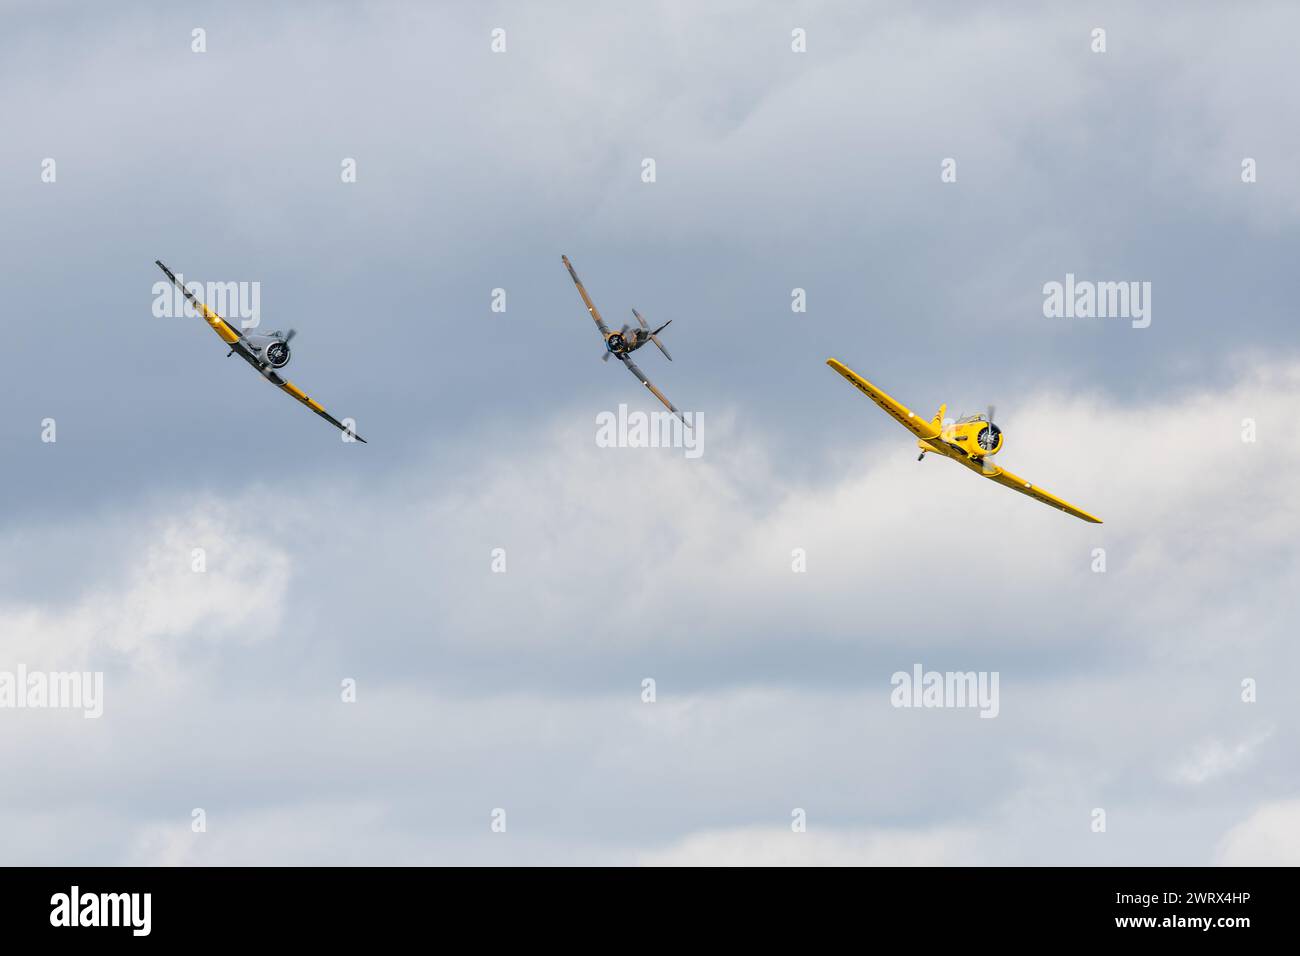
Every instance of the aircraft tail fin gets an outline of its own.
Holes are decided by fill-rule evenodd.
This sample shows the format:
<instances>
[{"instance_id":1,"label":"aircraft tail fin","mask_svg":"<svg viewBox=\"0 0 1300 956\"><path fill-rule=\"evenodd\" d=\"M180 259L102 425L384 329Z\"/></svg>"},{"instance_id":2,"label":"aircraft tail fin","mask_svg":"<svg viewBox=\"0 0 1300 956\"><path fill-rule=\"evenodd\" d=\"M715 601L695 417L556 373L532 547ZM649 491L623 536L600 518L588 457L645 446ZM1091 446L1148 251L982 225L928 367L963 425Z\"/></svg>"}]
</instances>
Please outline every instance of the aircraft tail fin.
<instances>
[{"instance_id":1,"label":"aircraft tail fin","mask_svg":"<svg viewBox=\"0 0 1300 956\"><path fill-rule=\"evenodd\" d=\"M933 420L933 423L942 430L943 426L944 418L946 411L946 404L941 404Z\"/></svg>"}]
</instances>

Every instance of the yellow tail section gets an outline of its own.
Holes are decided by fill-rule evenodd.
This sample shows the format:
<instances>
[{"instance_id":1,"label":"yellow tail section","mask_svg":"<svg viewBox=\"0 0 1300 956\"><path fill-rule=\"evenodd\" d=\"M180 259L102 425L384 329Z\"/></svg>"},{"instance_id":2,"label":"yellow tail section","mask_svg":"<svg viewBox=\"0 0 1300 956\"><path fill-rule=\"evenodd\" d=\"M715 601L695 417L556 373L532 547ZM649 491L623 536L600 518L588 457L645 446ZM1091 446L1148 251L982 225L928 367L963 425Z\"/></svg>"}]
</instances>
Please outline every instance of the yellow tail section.
<instances>
[{"instance_id":1,"label":"yellow tail section","mask_svg":"<svg viewBox=\"0 0 1300 956\"><path fill-rule=\"evenodd\" d=\"M946 410L946 404L942 404L939 408L932 422L941 433L940 437L943 438L942 434L944 417ZM917 445L922 450L922 454L918 457L918 461L921 460L926 452L937 452L936 447L928 441L922 440L918 440Z\"/></svg>"},{"instance_id":2,"label":"yellow tail section","mask_svg":"<svg viewBox=\"0 0 1300 956\"><path fill-rule=\"evenodd\" d=\"M946 404L942 404L939 408L933 420L933 423L942 433L944 416L946 412ZM918 440L917 445L922 450L922 454L918 457L918 461L921 460L926 452L932 452L936 451L935 446L929 442L924 440Z\"/></svg>"}]
</instances>

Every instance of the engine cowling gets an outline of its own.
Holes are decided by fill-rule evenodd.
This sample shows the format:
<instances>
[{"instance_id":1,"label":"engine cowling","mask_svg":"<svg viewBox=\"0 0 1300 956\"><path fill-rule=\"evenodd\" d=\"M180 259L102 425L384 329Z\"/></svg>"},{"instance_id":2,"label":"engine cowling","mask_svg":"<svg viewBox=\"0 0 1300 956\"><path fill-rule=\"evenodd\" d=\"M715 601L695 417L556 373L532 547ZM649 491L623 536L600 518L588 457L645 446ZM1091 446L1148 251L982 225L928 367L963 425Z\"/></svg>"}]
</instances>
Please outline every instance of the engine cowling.
<instances>
[{"instance_id":1,"label":"engine cowling","mask_svg":"<svg viewBox=\"0 0 1300 956\"><path fill-rule=\"evenodd\" d=\"M1000 428L989 421L977 434L976 442L981 453L986 454L992 454L998 451L1002 442L1002 433Z\"/></svg>"},{"instance_id":2,"label":"engine cowling","mask_svg":"<svg viewBox=\"0 0 1300 956\"><path fill-rule=\"evenodd\" d=\"M290 347L287 343L277 340L266 345L263 350L263 356L268 365L276 369L282 368L289 363L291 355Z\"/></svg>"}]
</instances>

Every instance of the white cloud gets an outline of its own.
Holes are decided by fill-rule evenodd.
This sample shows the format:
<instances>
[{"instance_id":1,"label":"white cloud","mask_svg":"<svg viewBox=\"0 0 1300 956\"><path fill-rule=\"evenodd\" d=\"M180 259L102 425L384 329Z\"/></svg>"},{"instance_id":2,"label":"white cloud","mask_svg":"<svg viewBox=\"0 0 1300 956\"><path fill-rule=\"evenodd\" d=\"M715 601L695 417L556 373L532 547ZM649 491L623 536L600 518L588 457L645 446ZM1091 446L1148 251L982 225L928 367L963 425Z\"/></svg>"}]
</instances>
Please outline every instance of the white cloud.
<instances>
[{"instance_id":1,"label":"white cloud","mask_svg":"<svg viewBox=\"0 0 1300 956\"><path fill-rule=\"evenodd\" d=\"M1218 863L1227 866L1300 866L1300 800L1285 800L1264 804L1224 836L1218 847Z\"/></svg>"},{"instance_id":2,"label":"white cloud","mask_svg":"<svg viewBox=\"0 0 1300 956\"><path fill-rule=\"evenodd\" d=\"M495 452L452 490L433 492L416 508L366 511L367 528L386 542L393 562L424 568L440 582L440 638L455 644L594 652L640 648L686 650L751 648L758 637L792 647L827 641L864 646L960 647L985 655L1064 644L1123 645L1125 654L1200 658L1269 645L1289 629L1286 611L1300 568L1290 542L1300 530L1296 485L1280 477L1300 470L1300 447L1287 440L1292 410L1300 399L1300 365L1277 362L1230 385L1132 406L1047 390L1025 395L1002 415L1007 438L1002 465L1105 518L1104 526L1088 525L938 459L917 463L909 436L849 387L830 392L825 414L842 420L842 447L825 474L805 483L784 476L780 450L714 427L704 459L689 462L670 452L596 449L589 421L564 422L529 445L484 443ZM947 396L932 388L886 383L899 397L925 409ZM488 574L488 553L499 545L510 555L507 575ZM1241 442L1241 420L1258 421L1258 443ZM807 551L808 573L791 573L791 551ZM1107 573L1093 574L1093 550L1107 550ZM1225 580L1224 569L1246 567L1254 573Z\"/></svg>"},{"instance_id":3,"label":"white cloud","mask_svg":"<svg viewBox=\"0 0 1300 956\"><path fill-rule=\"evenodd\" d=\"M813 828L801 833L769 827L753 827L693 833L665 849L640 853L637 863L654 866L903 866L978 865L981 861L978 851L979 836L971 830L937 828L919 832L878 830L865 831L831 828L821 832Z\"/></svg>"},{"instance_id":4,"label":"white cloud","mask_svg":"<svg viewBox=\"0 0 1300 956\"><path fill-rule=\"evenodd\" d=\"M268 509L266 489L234 490L218 506L164 501L108 532L91 520L59 540L103 538L71 603L11 601L2 618L23 654L121 655L141 672L99 722L24 716L20 733L0 737L0 760L12 769L9 814L40 814L44 836L11 852L25 861L66 853L57 819L85 817L88 792L102 801L92 815L120 836L81 842L95 859L176 862L432 860L843 863L1209 860L1215 835L1196 787L1170 786L1169 754L1193 754L1209 740L1249 740L1263 722L1292 722L1296 707L1261 680L1259 704L1240 703L1240 678L1265 675L1288 661L1297 569L1288 549L1300 519L1291 484L1275 479L1298 464L1286 423L1300 396L1300 370L1277 363L1230 385L1136 408L1040 392L1007 417L1006 465L1104 515L1109 524L1091 527L940 461L915 462L907 435L849 388L835 389L847 446L814 481L783 479L779 449L717 428L701 461L664 453L595 448L593 420L562 421L524 444L482 440L489 453L434 489L419 465L374 486L299 485L293 507ZM964 712L903 712L888 707L889 674L918 661L926 667L1001 671L1001 712L995 721ZM1228 744L1186 771L1233 804L1263 764ZM484 820L495 805L511 811L510 835L494 843ZM1221 587L1224 563L1250 571L1251 589ZM355 815L357 844L332 849L329 836ZM782 824L796 805L809 811L809 833L792 835ZM207 842L190 839L191 807L209 810ZM1253 790L1251 800L1295 782L1289 769ZM1258 418L1260 443L1240 443L1240 416ZM1091 549L1101 542L1110 552L1107 574L1091 573ZM1110 832L1089 834L1088 812L1108 807ZM1169 467L1189 446L1214 467ZM809 573L791 574L789 549L808 548ZM339 680L358 679L358 704L339 702ZM190 571L191 548L208 547L208 574ZM508 548L508 573L490 573L490 550ZM640 680L657 679L658 703L640 703ZM159 670L185 680L185 692L145 677ZM319 521L346 500L348 522ZM4 547L0 562L21 561L21 549ZM208 650L200 668L184 649Z\"/></svg>"},{"instance_id":5,"label":"white cloud","mask_svg":"<svg viewBox=\"0 0 1300 956\"><path fill-rule=\"evenodd\" d=\"M11 599L0 607L0 633L7 635L0 659L8 663L24 662L32 668L105 670L122 659L134 668L150 670L174 669L176 658L194 643L218 640L255 641L275 631L289 579L289 558L280 547L231 519L229 508L215 501L188 506L168 516L145 516L125 529L111 523L87 522L70 537L94 542L98 554L107 555L107 565L84 561L79 564L95 578L69 601L49 606ZM5 562L25 561L26 553L9 548ZM205 572L195 572L195 549L202 549ZM76 556L68 555L68 566L76 566ZM103 541L105 534L114 535L110 544Z\"/></svg>"},{"instance_id":6,"label":"white cloud","mask_svg":"<svg viewBox=\"0 0 1300 956\"><path fill-rule=\"evenodd\" d=\"M1246 767L1253 758L1259 747L1270 737L1272 728L1253 734L1230 746L1218 739L1210 739L1199 745L1191 757L1177 766L1174 771L1175 778L1181 782L1194 786L1203 784L1222 775L1238 771Z\"/></svg>"}]
</instances>

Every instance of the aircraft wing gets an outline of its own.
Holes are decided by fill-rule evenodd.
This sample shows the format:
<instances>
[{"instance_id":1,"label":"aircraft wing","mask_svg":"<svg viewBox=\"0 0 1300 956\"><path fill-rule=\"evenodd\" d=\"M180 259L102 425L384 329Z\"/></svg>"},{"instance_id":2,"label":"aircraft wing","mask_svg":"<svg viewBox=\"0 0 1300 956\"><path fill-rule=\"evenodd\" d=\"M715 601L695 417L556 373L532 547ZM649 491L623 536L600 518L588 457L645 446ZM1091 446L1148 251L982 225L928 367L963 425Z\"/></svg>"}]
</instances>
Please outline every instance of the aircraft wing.
<instances>
[{"instance_id":1,"label":"aircraft wing","mask_svg":"<svg viewBox=\"0 0 1300 956\"><path fill-rule=\"evenodd\" d=\"M155 263L180 290L185 297L194 307L219 337L225 342L232 345L243 338L242 333L199 300L179 281L172 271L157 259Z\"/></svg>"},{"instance_id":2,"label":"aircraft wing","mask_svg":"<svg viewBox=\"0 0 1300 956\"><path fill-rule=\"evenodd\" d=\"M267 380L295 399L318 415L342 431L350 434L362 443L367 443L365 439L328 413L322 406L291 382L282 378L273 371L267 369L264 374Z\"/></svg>"},{"instance_id":3,"label":"aircraft wing","mask_svg":"<svg viewBox=\"0 0 1300 956\"><path fill-rule=\"evenodd\" d=\"M888 414L920 439L928 441L938 439L942 432L941 423L935 424L916 414L868 381L835 359L830 357L826 363L867 396Z\"/></svg>"},{"instance_id":4,"label":"aircraft wing","mask_svg":"<svg viewBox=\"0 0 1300 956\"><path fill-rule=\"evenodd\" d=\"M609 330L588 294L567 257L562 255L562 259L572 278L592 318L603 335L609 335ZM645 377L639 376L643 381Z\"/></svg>"},{"instance_id":5,"label":"aircraft wing","mask_svg":"<svg viewBox=\"0 0 1300 956\"><path fill-rule=\"evenodd\" d=\"M241 342L231 344L232 351L242 358L272 384L344 432L350 432L360 442L367 443L365 439L328 413L321 405L292 383L278 375L274 370L264 367L248 347Z\"/></svg>"},{"instance_id":6,"label":"aircraft wing","mask_svg":"<svg viewBox=\"0 0 1300 956\"><path fill-rule=\"evenodd\" d=\"M1014 474L992 464L985 470L984 464L977 459L966 457L956 459L973 471L998 483L1090 523L1103 523L1102 520Z\"/></svg>"},{"instance_id":7,"label":"aircraft wing","mask_svg":"<svg viewBox=\"0 0 1300 956\"><path fill-rule=\"evenodd\" d=\"M625 365L641 382L653 394L675 415L686 425L681 412L670 402L664 394L653 385L635 363L625 354L619 354L618 357Z\"/></svg>"}]
</instances>

